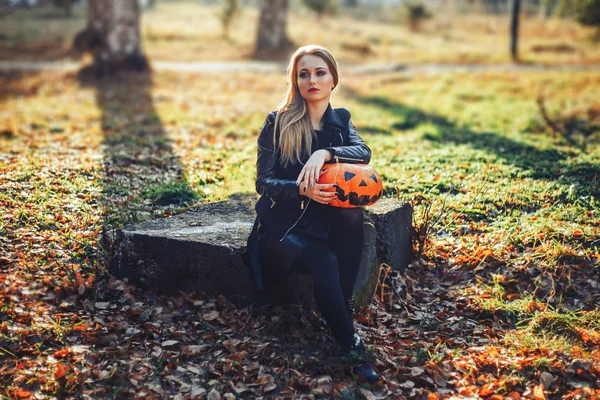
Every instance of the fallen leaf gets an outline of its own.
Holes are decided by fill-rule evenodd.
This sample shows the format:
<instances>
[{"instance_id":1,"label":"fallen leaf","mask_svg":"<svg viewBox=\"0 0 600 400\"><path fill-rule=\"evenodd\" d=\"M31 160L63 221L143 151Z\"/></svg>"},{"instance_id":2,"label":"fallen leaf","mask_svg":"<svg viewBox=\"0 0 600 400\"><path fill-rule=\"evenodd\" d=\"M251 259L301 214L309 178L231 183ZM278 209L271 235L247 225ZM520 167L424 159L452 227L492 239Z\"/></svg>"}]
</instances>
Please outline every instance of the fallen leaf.
<instances>
[{"instance_id":1,"label":"fallen leaf","mask_svg":"<svg viewBox=\"0 0 600 400\"><path fill-rule=\"evenodd\" d=\"M228 384L231 389L237 394L243 393L244 392L248 390L246 386L243 383L239 382L238 381L235 385L232 381L229 381Z\"/></svg>"},{"instance_id":2,"label":"fallen leaf","mask_svg":"<svg viewBox=\"0 0 600 400\"><path fill-rule=\"evenodd\" d=\"M407 382L400 383L398 386L404 389L410 389L414 388L415 384L413 381L405 381Z\"/></svg>"},{"instance_id":3,"label":"fallen leaf","mask_svg":"<svg viewBox=\"0 0 600 400\"><path fill-rule=\"evenodd\" d=\"M186 346L183 346L183 353L186 355L197 355L203 352L208 346L209 345L190 345Z\"/></svg>"},{"instance_id":4,"label":"fallen leaf","mask_svg":"<svg viewBox=\"0 0 600 400\"><path fill-rule=\"evenodd\" d=\"M494 392L496 387L496 383L494 381L483 386L479 392L479 395L483 397L486 397L492 395Z\"/></svg>"},{"instance_id":5,"label":"fallen leaf","mask_svg":"<svg viewBox=\"0 0 600 400\"><path fill-rule=\"evenodd\" d=\"M209 393L207 399L208 400L220 400L221 398L220 394L217 390L213 388Z\"/></svg>"},{"instance_id":6,"label":"fallen leaf","mask_svg":"<svg viewBox=\"0 0 600 400\"><path fill-rule=\"evenodd\" d=\"M108 302L96 302L94 307L100 310L104 310L108 308L110 303Z\"/></svg>"},{"instance_id":7,"label":"fallen leaf","mask_svg":"<svg viewBox=\"0 0 600 400\"><path fill-rule=\"evenodd\" d=\"M23 399L31 397L33 393L19 388L16 393L17 397Z\"/></svg>"},{"instance_id":8,"label":"fallen leaf","mask_svg":"<svg viewBox=\"0 0 600 400\"><path fill-rule=\"evenodd\" d=\"M363 388L360 388L360 392L364 397L367 400L377 400L375 395L370 391Z\"/></svg>"},{"instance_id":9,"label":"fallen leaf","mask_svg":"<svg viewBox=\"0 0 600 400\"><path fill-rule=\"evenodd\" d=\"M65 375L65 370L64 366L60 363L58 363L57 366L57 368L55 372L55 379L60 379L64 377Z\"/></svg>"},{"instance_id":10,"label":"fallen leaf","mask_svg":"<svg viewBox=\"0 0 600 400\"><path fill-rule=\"evenodd\" d=\"M258 379L262 381L261 388L261 389L263 393L268 392L273 390L277 387L274 383L274 377L271 375L265 374Z\"/></svg>"},{"instance_id":11,"label":"fallen leaf","mask_svg":"<svg viewBox=\"0 0 600 400\"><path fill-rule=\"evenodd\" d=\"M55 352L53 356L56 358L63 358L68 356L69 354L69 349L67 348L63 349L62 349Z\"/></svg>"},{"instance_id":12,"label":"fallen leaf","mask_svg":"<svg viewBox=\"0 0 600 400\"><path fill-rule=\"evenodd\" d=\"M439 373L435 372L433 375L433 379L436 385L445 388L447 385L447 383L445 379Z\"/></svg>"},{"instance_id":13,"label":"fallen leaf","mask_svg":"<svg viewBox=\"0 0 600 400\"><path fill-rule=\"evenodd\" d=\"M543 387L540 385L536 385L534 388L533 393L534 399L537 400L545 400L546 398L546 397L543 391Z\"/></svg>"},{"instance_id":14,"label":"fallen leaf","mask_svg":"<svg viewBox=\"0 0 600 400\"><path fill-rule=\"evenodd\" d=\"M218 311L214 310L208 313L203 316L203 319L207 321L212 321L218 318L219 318L220 315Z\"/></svg>"},{"instance_id":15,"label":"fallen leaf","mask_svg":"<svg viewBox=\"0 0 600 400\"><path fill-rule=\"evenodd\" d=\"M72 329L72 331L77 331L81 332L82 331L86 331L91 328L90 325L86 324L81 324L74 326Z\"/></svg>"},{"instance_id":16,"label":"fallen leaf","mask_svg":"<svg viewBox=\"0 0 600 400\"><path fill-rule=\"evenodd\" d=\"M542 388L548 389L557 378L556 378L551 374L547 372L542 372L540 376L540 384L544 387Z\"/></svg>"}]
</instances>

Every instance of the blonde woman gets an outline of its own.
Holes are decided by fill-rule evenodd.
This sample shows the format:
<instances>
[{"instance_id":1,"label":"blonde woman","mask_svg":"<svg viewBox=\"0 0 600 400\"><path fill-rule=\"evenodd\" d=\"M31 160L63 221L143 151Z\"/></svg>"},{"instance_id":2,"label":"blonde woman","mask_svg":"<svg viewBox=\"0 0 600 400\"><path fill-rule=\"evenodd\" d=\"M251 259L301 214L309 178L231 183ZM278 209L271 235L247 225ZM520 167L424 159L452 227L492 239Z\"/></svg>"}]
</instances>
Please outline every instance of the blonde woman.
<instances>
[{"instance_id":1,"label":"blonde woman","mask_svg":"<svg viewBox=\"0 0 600 400\"><path fill-rule=\"evenodd\" d=\"M352 320L353 292L361 259L363 236L363 210L359 208L340 208L327 205L337 196L334 185L317 183L322 166L326 163L340 162L369 164L371 151L357 133L350 119L350 112L344 108L331 108L330 101L331 93L338 85L337 61L325 47L314 45L300 47L293 55L288 66L288 87L287 94L277 110L268 115L258 138L256 190L261 196L256 205L257 216L243 259L248 266L259 289L274 285L293 271L313 274L315 298L320 311L342 351L354 357L355 363L353 371L361 379L372 383L379 380L368 359L364 344L354 329Z\"/></svg>"}]
</instances>

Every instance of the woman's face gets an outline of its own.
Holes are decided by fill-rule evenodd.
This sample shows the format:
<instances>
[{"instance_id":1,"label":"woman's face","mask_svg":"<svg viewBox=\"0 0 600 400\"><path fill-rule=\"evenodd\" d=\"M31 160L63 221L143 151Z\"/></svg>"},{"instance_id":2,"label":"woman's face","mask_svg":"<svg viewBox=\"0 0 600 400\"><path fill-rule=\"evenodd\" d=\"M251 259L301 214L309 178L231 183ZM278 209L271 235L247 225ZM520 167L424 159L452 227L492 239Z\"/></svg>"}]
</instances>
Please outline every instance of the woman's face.
<instances>
[{"instance_id":1,"label":"woman's face","mask_svg":"<svg viewBox=\"0 0 600 400\"><path fill-rule=\"evenodd\" d=\"M307 102L313 102L322 100L330 97L334 84L334 79L325 61L320 57L312 55L304 55L298 60L297 69L297 74L296 78L299 89L302 96Z\"/></svg>"}]
</instances>

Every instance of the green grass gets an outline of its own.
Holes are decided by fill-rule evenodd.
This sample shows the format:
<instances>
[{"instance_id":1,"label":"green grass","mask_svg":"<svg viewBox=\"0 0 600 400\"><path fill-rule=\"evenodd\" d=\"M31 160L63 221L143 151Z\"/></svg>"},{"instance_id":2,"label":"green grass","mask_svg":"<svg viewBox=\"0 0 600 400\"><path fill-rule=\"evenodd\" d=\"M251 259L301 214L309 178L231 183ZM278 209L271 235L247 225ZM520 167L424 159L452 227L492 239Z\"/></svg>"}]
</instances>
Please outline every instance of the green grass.
<instances>
[{"instance_id":1,"label":"green grass","mask_svg":"<svg viewBox=\"0 0 600 400\"><path fill-rule=\"evenodd\" d=\"M150 187L143 193L143 197L151 201L153 205L169 205L174 204L180 206L185 203L191 203L197 200L199 197L198 193L192 190L186 182L171 182L169 183L159 183Z\"/></svg>"},{"instance_id":2,"label":"green grass","mask_svg":"<svg viewBox=\"0 0 600 400\"><path fill-rule=\"evenodd\" d=\"M546 350L559 351L569 354L575 344L585 347L589 339L585 337L591 333L592 337L600 337L600 314L598 310L585 311L580 309L576 310L570 310L563 307L555 308L548 304L544 304L531 293L522 293L515 299L509 300L499 277L493 275L493 286L484 286L488 296L475 297L473 304L475 308L484 312L495 315L513 324L514 330L508 333L505 338L507 344L512 347L514 351L521 350L542 349ZM576 348L577 353L581 350Z\"/></svg>"}]
</instances>

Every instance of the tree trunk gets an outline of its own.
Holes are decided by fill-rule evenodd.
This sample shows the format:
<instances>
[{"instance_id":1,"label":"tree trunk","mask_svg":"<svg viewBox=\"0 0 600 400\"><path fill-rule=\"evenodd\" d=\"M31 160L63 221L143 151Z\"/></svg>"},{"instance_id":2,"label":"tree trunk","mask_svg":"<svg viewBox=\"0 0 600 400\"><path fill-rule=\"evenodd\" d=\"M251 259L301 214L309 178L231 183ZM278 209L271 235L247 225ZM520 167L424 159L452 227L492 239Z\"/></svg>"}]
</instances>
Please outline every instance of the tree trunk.
<instances>
[{"instance_id":1,"label":"tree trunk","mask_svg":"<svg viewBox=\"0 0 600 400\"><path fill-rule=\"evenodd\" d=\"M354 7L358 6L358 0L341 0L341 6L344 7Z\"/></svg>"},{"instance_id":2,"label":"tree trunk","mask_svg":"<svg viewBox=\"0 0 600 400\"><path fill-rule=\"evenodd\" d=\"M259 22L255 58L280 58L283 56L287 56L286 52L293 46L287 35L286 29L287 25L287 15L289 4L289 0L264 0Z\"/></svg>"},{"instance_id":3,"label":"tree trunk","mask_svg":"<svg viewBox=\"0 0 600 400\"><path fill-rule=\"evenodd\" d=\"M518 61L518 46L519 24L520 6L521 4L520 0L512 0L511 21L511 39L510 50L513 61Z\"/></svg>"},{"instance_id":4,"label":"tree trunk","mask_svg":"<svg viewBox=\"0 0 600 400\"><path fill-rule=\"evenodd\" d=\"M138 0L88 0L88 10L87 29L75 37L75 47L83 51L94 51L95 69L100 74L105 75L125 69L133 69L139 71L147 69L147 61L142 51L140 33L140 13Z\"/></svg>"},{"instance_id":5,"label":"tree trunk","mask_svg":"<svg viewBox=\"0 0 600 400\"><path fill-rule=\"evenodd\" d=\"M72 14L72 10L73 0L54 0L53 2L54 6L55 6L62 9L65 14L66 17L70 17L74 14Z\"/></svg>"}]
</instances>

